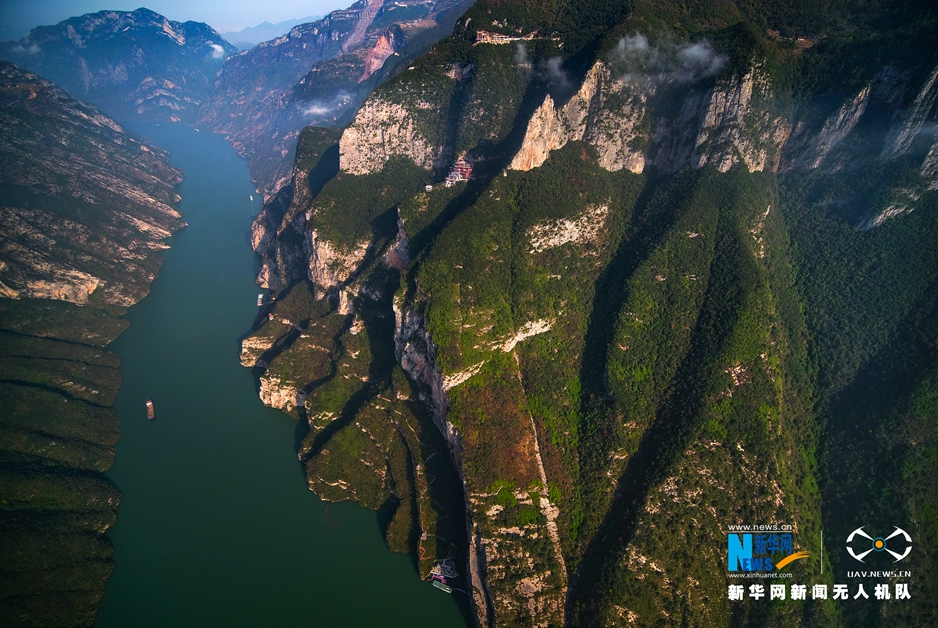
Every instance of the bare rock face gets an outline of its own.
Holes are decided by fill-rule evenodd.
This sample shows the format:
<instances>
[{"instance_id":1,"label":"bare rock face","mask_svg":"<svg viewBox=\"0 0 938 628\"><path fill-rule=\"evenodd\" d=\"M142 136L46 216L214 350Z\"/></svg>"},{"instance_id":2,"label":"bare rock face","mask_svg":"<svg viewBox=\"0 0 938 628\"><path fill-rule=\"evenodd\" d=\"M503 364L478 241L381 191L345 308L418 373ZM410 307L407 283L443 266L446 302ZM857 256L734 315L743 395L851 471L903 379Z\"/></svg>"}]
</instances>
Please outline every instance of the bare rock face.
<instances>
[{"instance_id":1,"label":"bare rock face","mask_svg":"<svg viewBox=\"0 0 938 628\"><path fill-rule=\"evenodd\" d=\"M782 159L782 170L819 170L830 174L861 169L869 173L871 167L884 165L897 159L910 159L924 180L917 184L882 183L891 187L878 206L866 207L855 217L859 226L866 229L878 227L890 219L915 210L917 202L926 191L938 189L938 71L938 67L931 69L918 84L910 80L909 72L900 72L887 66L852 97L847 97L826 118L812 118L808 115L796 121Z\"/></svg>"},{"instance_id":2,"label":"bare rock face","mask_svg":"<svg viewBox=\"0 0 938 628\"><path fill-rule=\"evenodd\" d=\"M793 131L787 156L783 162L783 169L798 167L813 169L820 167L829 153L845 139L856 126L865 111L870 98L871 90L870 86L866 86L853 99L846 102L830 117L825 121L820 131L815 134L810 133L804 123L799 123ZM790 157L798 153L796 158Z\"/></svg>"},{"instance_id":3,"label":"bare rock face","mask_svg":"<svg viewBox=\"0 0 938 628\"><path fill-rule=\"evenodd\" d=\"M900 125L892 134L891 141L887 142L883 152L883 158L888 159L907 153L912 149L916 138L922 135L927 125L934 125L938 112L938 66L931 71L923 84L910 108L902 118ZM869 92L869 86L865 91Z\"/></svg>"},{"instance_id":4,"label":"bare rock face","mask_svg":"<svg viewBox=\"0 0 938 628\"><path fill-rule=\"evenodd\" d=\"M755 65L743 76L734 76L719 81L708 90L694 85L686 90L681 110L675 118L659 117L649 136L649 162L665 172L675 172L686 166L700 168L707 164L714 164L721 173L740 163L750 171L775 170L777 166L779 153L789 134L790 126L784 117L772 115L767 104L772 98L771 87L759 67Z\"/></svg>"},{"instance_id":5,"label":"bare rock face","mask_svg":"<svg viewBox=\"0 0 938 628\"><path fill-rule=\"evenodd\" d=\"M607 170L616 171L626 168L637 173L643 170L645 162L644 153L631 147L645 113L643 96L637 93L621 110L615 111L605 106L604 92L620 94L625 87L624 81L614 81L608 68L598 61L588 73L579 91L559 111L549 95L531 118L521 147L509 166L510 169L525 171L542 165L551 151L559 149L571 141L587 141L596 148L600 156L600 165Z\"/></svg>"},{"instance_id":6,"label":"bare rock face","mask_svg":"<svg viewBox=\"0 0 938 628\"><path fill-rule=\"evenodd\" d=\"M825 156L851 132L863 114L869 101L870 87L866 86L852 101L845 103L835 115L826 121L824 126L815 141L815 154L805 165L810 168L816 168L820 166Z\"/></svg>"},{"instance_id":7,"label":"bare rock face","mask_svg":"<svg viewBox=\"0 0 938 628\"><path fill-rule=\"evenodd\" d=\"M458 453L461 447L458 433L454 426L446 420L446 411L449 405L443 375L436 363L435 356L435 347L426 328L426 321L419 313L396 302L394 308L396 322L395 331L395 350L402 367L414 381L429 391L429 395L424 395L420 398L427 404L434 421L443 434L451 450L458 459Z\"/></svg>"},{"instance_id":8,"label":"bare rock face","mask_svg":"<svg viewBox=\"0 0 938 628\"><path fill-rule=\"evenodd\" d=\"M715 163L720 172L725 172L741 161L750 172L777 169L779 152L790 134L790 124L785 118L773 116L763 105L771 96L768 78L757 65L741 78L735 76L726 83L715 86L711 91L695 142L695 157L690 164L699 169L708 163Z\"/></svg>"},{"instance_id":9,"label":"bare rock face","mask_svg":"<svg viewBox=\"0 0 938 628\"><path fill-rule=\"evenodd\" d=\"M441 147L433 146L428 139L421 135L410 112L402 105L385 101L378 98L370 98L360 109L353 122L342 135L340 142L340 169L350 174L362 175L380 171L391 156L397 155L407 157L423 168L432 169L443 153Z\"/></svg>"},{"instance_id":10,"label":"bare rock face","mask_svg":"<svg viewBox=\"0 0 938 628\"><path fill-rule=\"evenodd\" d=\"M268 337L253 335L244 339L241 344L240 361L243 366L248 368L259 367L267 367L266 362L261 357L264 353L273 347L277 339L276 337Z\"/></svg>"},{"instance_id":11,"label":"bare rock face","mask_svg":"<svg viewBox=\"0 0 938 628\"><path fill-rule=\"evenodd\" d=\"M542 105L538 108L530 119L522 146L511 162L508 168L515 170L527 171L540 166L547 160L551 151L559 149L569 141L570 133L560 118L560 113L556 109L552 98L548 95Z\"/></svg>"},{"instance_id":12,"label":"bare rock face","mask_svg":"<svg viewBox=\"0 0 938 628\"><path fill-rule=\"evenodd\" d=\"M298 399L299 392L287 383L283 382L278 378L269 374L266 374L260 378L260 385L259 396L265 406L282 410L287 413L291 413L298 407L302 407L303 403L302 399Z\"/></svg>"},{"instance_id":13,"label":"bare rock face","mask_svg":"<svg viewBox=\"0 0 938 628\"><path fill-rule=\"evenodd\" d=\"M768 80L758 67L753 67L747 74L722 81L705 91L698 86L684 88L684 103L676 118L658 117L653 129L644 122L653 114L654 99L663 89L654 82L639 82L626 77L616 78L603 62L599 60L587 74L578 92L559 110L549 95L530 119L522 145L508 168L524 171L542 165L551 152L571 141L586 141L597 150L601 167L610 171L625 169L640 174L649 163L667 172L674 172L687 165L698 168L712 162L723 173L739 162L752 171L777 168L779 150L789 136L790 126L784 117L771 115L761 106L772 97ZM674 97L672 87L665 98Z\"/></svg>"},{"instance_id":14,"label":"bare rock face","mask_svg":"<svg viewBox=\"0 0 938 628\"><path fill-rule=\"evenodd\" d=\"M605 225L609 210L607 205L595 207L589 207L576 220L562 219L535 224L528 230L527 235L530 241L531 253L538 253L570 243L589 244L596 242ZM588 255L596 253L587 249L583 254Z\"/></svg>"},{"instance_id":15,"label":"bare rock face","mask_svg":"<svg viewBox=\"0 0 938 628\"><path fill-rule=\"evenodd\" d=\"M327 290L347 281L354 270L361 264L371 244L369 240L363 240L347 251L319 237L317 231L311 230L310 235L311 242L309 264L309 279L320 289Z\"/></svg>"},{"instance_id":16,"label":"bare rock face","mask_svg":"<svg viewBox=\"0 0 938 628\"><path fill-rule=\"evenodd\" d=\"M399 38L395 37L394 31L387 29L379 38L369 53L365 61L364 71L358 81L360 83L365 81L384 65L385 62L402 44Z\"/></svg>"},{"instance_id":17,"label":"bare rock face","mask_svg":"<svg viewBox=\"0 0 938 628\"><path fill-rule=\"evenodd\" d=\"M309 189L304 180L307 173L294 168L291 178L291 184L281 190L277 197L267 202L252 224L251 241L253 249L261 258L261 266L256 279L259 286L273 290L279 290L304 276L309 252L308 236L306 232L306 210L310 197Z\"/></svg>"}]
</instances>

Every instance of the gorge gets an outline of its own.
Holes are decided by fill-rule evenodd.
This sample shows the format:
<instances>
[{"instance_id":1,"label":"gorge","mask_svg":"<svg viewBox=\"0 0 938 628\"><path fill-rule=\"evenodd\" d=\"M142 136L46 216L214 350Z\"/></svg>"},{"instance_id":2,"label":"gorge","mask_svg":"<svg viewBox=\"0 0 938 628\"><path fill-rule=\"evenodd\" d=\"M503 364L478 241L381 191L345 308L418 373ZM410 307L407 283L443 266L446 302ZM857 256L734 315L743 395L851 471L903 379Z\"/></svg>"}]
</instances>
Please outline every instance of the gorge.
<instances>
[{"instance_id":1,"label":"gorge","mask_svg":"<svg viewBox=\"0 0 938 628\"><path fill-rule=\"evenodd\" d=\"M186 170L179 206L190 226L175 236L152 296L127 314L133 325L113 344L123 357L124 384L116 405L125 424L112 477L125 493L114 538L117 568L101 607L100 624L300 621L308 596L332 623L509 626L774 626L931 625L938 617L936 598L938 400L938 15L926 1L735 2L478 0L474 3L363 1L228 59L184 122L201 128L132 126ZM795 586L825 591L857 576L843 540L860 527L907 530L912 542L902 573L864 582L869 590L910 585L912 599L794 597ZM747 524L789 525L791 599L771 600L731 574L731 531ZM113 291L4 281L5 304L28 294L80 301ZM459 570L451 599L422 582L444 558ZM158 407L154 424L133 420L150 396ZM98 353L80 359L114 371L115 357ZM267 292L256 314L250 276ZM208 130L223 133L246 164ZM26 229L22 241L45 242Z\"/></svg>"}]
</instances>

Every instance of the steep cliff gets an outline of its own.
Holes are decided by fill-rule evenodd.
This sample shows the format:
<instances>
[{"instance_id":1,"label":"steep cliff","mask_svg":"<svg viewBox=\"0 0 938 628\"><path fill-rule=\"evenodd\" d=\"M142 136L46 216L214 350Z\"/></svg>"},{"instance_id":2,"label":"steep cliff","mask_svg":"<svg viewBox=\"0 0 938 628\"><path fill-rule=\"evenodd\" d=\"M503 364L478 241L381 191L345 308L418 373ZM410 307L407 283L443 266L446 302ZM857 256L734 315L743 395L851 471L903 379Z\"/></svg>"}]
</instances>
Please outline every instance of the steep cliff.
<instances>
[{"instance_id":1,"label":"steep cliff","mask_svg":"<svg viewBox=\"0 0 938 628\"><path fill-rule=\"evenodd\" d=\"M172 189L183 174L169 166L165 152L129 134L93 106L75 100L54 84L5 62L0 62L0 177L4 195L0 211L0 506L0 532L4 562L0 580L0 623L11 626L92 626L106 581L113 569L111 545L102 534L114 523L120 492L103 474L111 465L119 430L117 415L112 406L120 385L119 356L105 348L129 323L117 317L146 294L159 269L166 238L185 224L172 205L178 198Z\"/></svg>"},{"instance_id":2,"label":"steep cliff","mask_svg":"<svg viewBox=\"0 0 938 628\"><path fill-rule=\"evenodd\" d=\"M5 62L0 68L3 90L0 94L0 124L6 131L0 139L0 150L3 154L2 177L6 191L1 217L6 228L0 239L3 255L0 289L6 298L51 298L86 305L90 301L125 309L144 296L160 265L158 251L166 246L162 241L185 223L171 204L178 199L171 186L181 180L181 174L168 166L165 152L126 134L119 125L90 106L70 98L61 88Z\"/></svg>"},{"instance_id":3,"label":"steep cliff","mask_svg":"<svg viewBox=\"0 0 938 628\"><path fill-rule=\"evenodd\" d=\"M869 621L925 622L936 610L927 598L902 608L858 601L769 604L752 596L731 600L726 550L730 524L792 524L793 551L810 552L784 569L794 580L833 586L852 568L841 546L857 516L888 526L881 504L929 539L932 461L919 448L937 437L919 421L932 414L936 366L930 323L938 262L929 239L935 225L934 64L935 22L907 16L880 28L871 12L868 31L840 30L845 15L831 5L814 13L776 9L769 3L635 3L632 15L601 2L559 3L551 8L491 0L474 5L447 39L369 97L337 141L335 176L303 193L303 281L325 311L317 330L267 361L267 378L309 367L283 388L311 429L300 449L312 490L329 499L349 498L388 511L415 538L431 538L420 517L405 519L401 507L419 493L427 454L394 439L417 429L401 405L436 428L437 451L447 451L460 523L432 557L418 544L423 576L428 558L456 558L479 625L837 625ZM873 456L897 459L874 465L875 491L859 468ZM926 549L914 563L926 571L936 557ZM908 41L909 54L890 55L897 41ZM887 363L899 372L876 382ZM824 571L817 541L824 530ZM915 365L898 366L905 351Z\"/></svg>"}]
</instances>

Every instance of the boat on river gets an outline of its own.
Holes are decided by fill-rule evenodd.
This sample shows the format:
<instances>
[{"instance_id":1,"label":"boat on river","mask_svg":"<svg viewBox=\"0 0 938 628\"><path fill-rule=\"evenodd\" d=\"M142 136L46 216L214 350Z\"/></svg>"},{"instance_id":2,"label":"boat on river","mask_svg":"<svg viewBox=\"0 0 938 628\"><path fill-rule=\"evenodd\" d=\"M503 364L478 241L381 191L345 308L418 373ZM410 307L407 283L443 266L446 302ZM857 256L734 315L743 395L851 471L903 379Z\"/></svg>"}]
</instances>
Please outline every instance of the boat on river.
<instances>
[{"instance_id":1,"label":"boat on river","mask_svg":"<svg viewBox=\"0 0 938 628\"><path fill-rule=\"evenodd\" d=\"M152 400L146 400L146 409L148 421L154 419L155 415L154 405Z\"/></svg>"},{"instance_id":2,"label":"boat on river","mask_svg":"<svg viewBox=\"0 0 938 628\"><path fill-rule=\"evenodd\" d=\"M433 580L432 584L437 588L447 593L452 593L452 587L438 580Z\"/></svg>"},{"instance_id":3,"label":"boat on river","mask_svg":"<svg viewBox=\"0 0 938 628\"><path fill-rule=\"evenodd\" d=\"M262 306L264 301L264 295L262 294L258 294L257 301L257 306Z\"/></svg>"}]
</instances>

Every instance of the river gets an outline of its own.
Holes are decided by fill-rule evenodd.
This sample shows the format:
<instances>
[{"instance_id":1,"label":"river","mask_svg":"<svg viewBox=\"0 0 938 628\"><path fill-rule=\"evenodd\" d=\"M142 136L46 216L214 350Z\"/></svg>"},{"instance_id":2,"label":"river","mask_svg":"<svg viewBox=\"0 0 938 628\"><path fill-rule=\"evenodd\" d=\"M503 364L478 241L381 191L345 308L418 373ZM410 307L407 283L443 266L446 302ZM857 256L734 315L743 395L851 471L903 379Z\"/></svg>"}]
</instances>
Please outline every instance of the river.
<instances>
[{"instance_id":1,"label":"river","mask_svg":"<svg viewBox=\"0 0 938 628\"><path fill-rule=\"evenodd\" d=\"M122 426L115 463L108 474L123 492L116 525L107 533L115 547L115 570L107 585L96 625L103 627L186 626L259 626L466 627L466 622L454 598L419 580L412 557L391 553L383 543L376 514L349 502L328 505L309 491L296 454L296 421L261 404L252 372L239 364L239 341L257 314L256 262L248 238L251 221L261 208L245 164L222 137L173 124L135 129L170 152L173 165L186 170L179 206L189 226L174 236L151 294L126 314L132 326L110 347L121 355L123 384L116 404ZM154 400L156 419L146 421L145 400Z\"/></svg>"}]
</instances>

